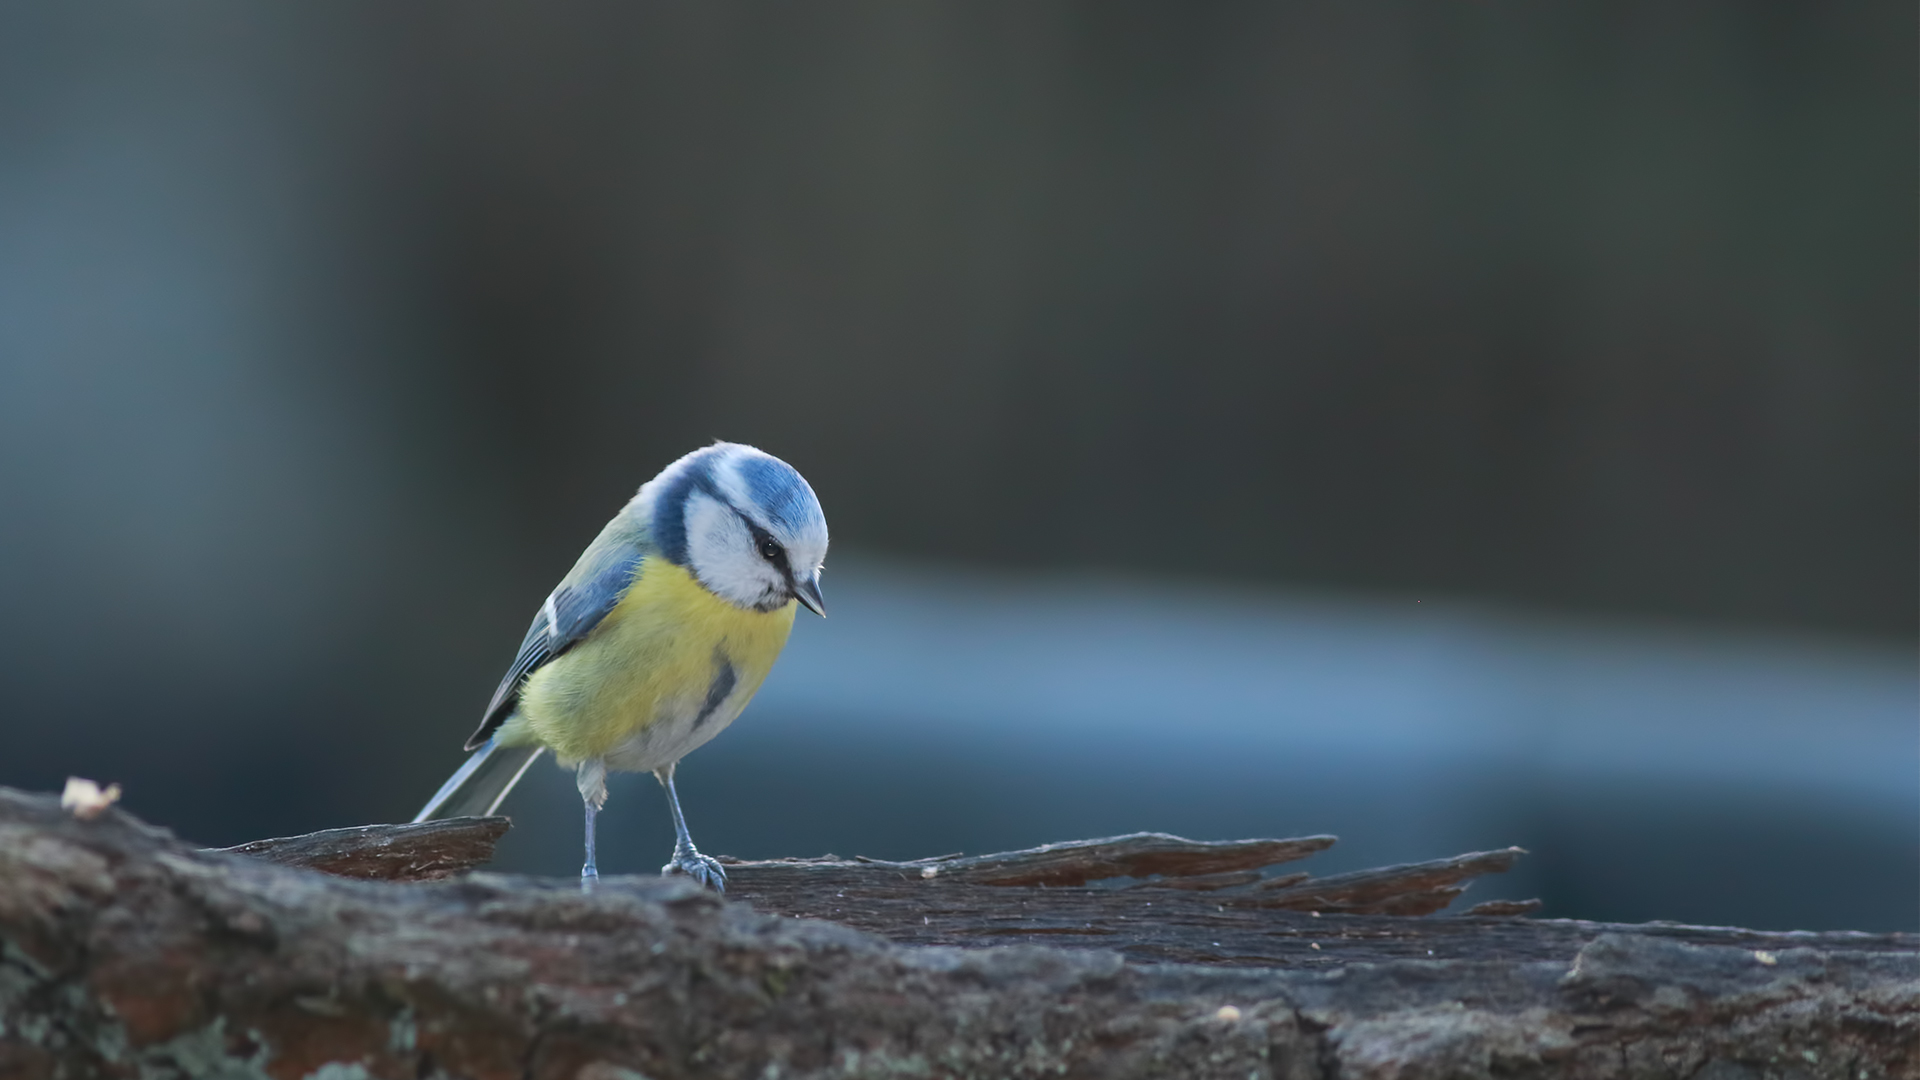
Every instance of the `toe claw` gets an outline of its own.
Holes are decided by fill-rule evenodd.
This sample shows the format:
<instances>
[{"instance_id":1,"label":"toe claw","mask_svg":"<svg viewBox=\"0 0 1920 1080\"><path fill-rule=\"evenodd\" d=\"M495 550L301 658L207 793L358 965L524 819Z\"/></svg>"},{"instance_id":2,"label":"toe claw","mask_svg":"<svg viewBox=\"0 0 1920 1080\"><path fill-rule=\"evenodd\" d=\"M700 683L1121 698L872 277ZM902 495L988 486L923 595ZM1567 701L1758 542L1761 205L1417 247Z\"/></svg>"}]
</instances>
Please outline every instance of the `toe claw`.
<instances>
[{"instance_id":1,"label":"toe claw","mask_svg":"<svg viewBox=\"0 0 1920 1080\"><path fill-rule=\"evenodd\" d=\"M721 893L725 893L726 877L724 870L717 861L696 851L676 852L674 857L662 870L663 875L681 873L691 877L702 885Z\"/></svg>"}]
</instances>

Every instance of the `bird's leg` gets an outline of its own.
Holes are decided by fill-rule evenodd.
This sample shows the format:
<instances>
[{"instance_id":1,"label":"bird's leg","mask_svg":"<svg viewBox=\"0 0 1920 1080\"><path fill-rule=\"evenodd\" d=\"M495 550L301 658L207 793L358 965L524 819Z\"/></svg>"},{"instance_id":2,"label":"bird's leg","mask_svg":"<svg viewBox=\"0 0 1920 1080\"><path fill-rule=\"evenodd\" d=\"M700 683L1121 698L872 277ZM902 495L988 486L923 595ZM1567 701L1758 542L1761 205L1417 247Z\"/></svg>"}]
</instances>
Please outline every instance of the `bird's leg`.
<instances>
[{"instance_id":1,"label":"bird's leg","mask_svg":"<svg viewBox=\"0 0 1920 1080\"><path fill-rule=\"evenodd\" d=\"M717 861L698 852L691 839L677 795L674 783L675 765L670 764L654 771L654 775L665 788L675 828L676 838L672 860L662 868L662 874L684 873L716 891L725 893L726 873Z\"/></svg>"},{"instance_id":2,"label":"bird's leg","mask_svg":"<svg viewBox=\"0 0 1920 1080\"><path fill-rule=\"evenodd\" d=\"M585 861L581 874L582 891L590 891L598 880L595 851L595 819L607 796L604 761L589 759L578 766L576 779L585 809Z\"/></svg>"},{"instance_id":3,"label":"bird's leg","mask_svg":"<svg viewBox=\"0 0 1920 1080\"><path fill-rule=\"evenodd\" d=\"M590 891L598 879L595 851L595 821L598 810L591 801L585 801L585 861L581 874L582 891Z\"/></svg>"}]
</instances>

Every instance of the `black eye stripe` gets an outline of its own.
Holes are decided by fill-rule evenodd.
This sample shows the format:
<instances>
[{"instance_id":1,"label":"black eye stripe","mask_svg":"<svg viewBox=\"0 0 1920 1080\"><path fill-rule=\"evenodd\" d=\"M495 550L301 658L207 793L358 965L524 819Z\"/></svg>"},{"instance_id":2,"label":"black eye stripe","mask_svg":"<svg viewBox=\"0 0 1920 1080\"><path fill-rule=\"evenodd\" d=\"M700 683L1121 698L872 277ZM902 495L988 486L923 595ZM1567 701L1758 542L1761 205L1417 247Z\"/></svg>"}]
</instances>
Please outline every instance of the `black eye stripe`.
<instances>
[{"instance_id":1,"label":"black eye stripe","mask_svg":"<svg viewBox=\"0 0 1920 1080\"><path fill-rule=\"evenodd\" d=\"M764 559L785 573L787 569L787 558L785 550L769 533L741 514L741 519L752 535L756 552Z\"/></svg>"}]
</instances>

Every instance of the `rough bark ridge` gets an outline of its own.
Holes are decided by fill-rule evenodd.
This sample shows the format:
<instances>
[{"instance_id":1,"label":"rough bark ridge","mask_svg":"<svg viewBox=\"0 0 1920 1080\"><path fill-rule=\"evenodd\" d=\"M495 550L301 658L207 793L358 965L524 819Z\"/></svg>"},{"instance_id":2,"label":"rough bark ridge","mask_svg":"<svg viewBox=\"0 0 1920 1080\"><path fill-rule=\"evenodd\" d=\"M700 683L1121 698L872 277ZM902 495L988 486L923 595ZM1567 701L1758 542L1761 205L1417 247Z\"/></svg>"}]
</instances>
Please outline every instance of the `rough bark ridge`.
<instances>
[{"instance_id":1,"label":"rough bark ridge","mask_svg":"<svg viewBox=\"0 0 1920 1080\"><path fill-rule=\"evenodd\" d=\"M758 914L679 880L615 879L590 896L562 883L484 875L422 884L346 880L226 853L198 852L116 810L84 822L60 811L54 799L0 794L0 1077L542 1077L619 1080L689 1077L1315 1077L1604 1076L1877 1078L1920 1075L1920 941L1912 935L1766 935L1772 945L1691 943L1686 930L1578 925L1562 958L1401 960L1314 968L1236 968L1131 963L1117 953L1019 946L988 949L902 946L838 925ZM1398 919L1403 923L1498 924L1509 920ZM1383 917L1327 916L1320 923L1363 925Z\"/></svg>"}]
</instances>

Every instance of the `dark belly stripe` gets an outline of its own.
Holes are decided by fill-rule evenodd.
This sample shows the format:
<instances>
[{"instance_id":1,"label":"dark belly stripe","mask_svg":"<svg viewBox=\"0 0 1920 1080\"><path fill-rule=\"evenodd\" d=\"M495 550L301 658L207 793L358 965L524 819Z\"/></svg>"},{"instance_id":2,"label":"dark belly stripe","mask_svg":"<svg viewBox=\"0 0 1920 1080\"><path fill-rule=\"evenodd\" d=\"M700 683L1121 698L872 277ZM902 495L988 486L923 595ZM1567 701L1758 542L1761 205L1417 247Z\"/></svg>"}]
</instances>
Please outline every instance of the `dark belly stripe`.
<instances>
[{"instance_id":1,"label":"dark belly stripe","mask_svg":"<svg viewBox=\"0 0 1920 1080\"><path fill-rule=\"evenodd\" d=\"M697 731L714 717L717 711L734 689L737 679L735 671L724 651L716 649L714 654L716 670L701 709L695 720L693 730Z\"/></svg>"}]
</instances>

